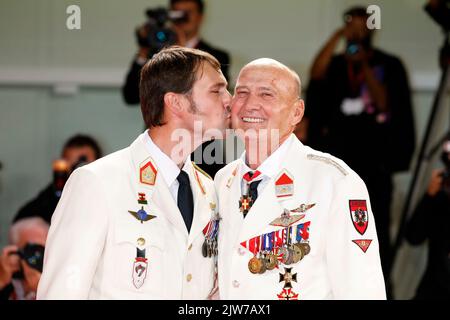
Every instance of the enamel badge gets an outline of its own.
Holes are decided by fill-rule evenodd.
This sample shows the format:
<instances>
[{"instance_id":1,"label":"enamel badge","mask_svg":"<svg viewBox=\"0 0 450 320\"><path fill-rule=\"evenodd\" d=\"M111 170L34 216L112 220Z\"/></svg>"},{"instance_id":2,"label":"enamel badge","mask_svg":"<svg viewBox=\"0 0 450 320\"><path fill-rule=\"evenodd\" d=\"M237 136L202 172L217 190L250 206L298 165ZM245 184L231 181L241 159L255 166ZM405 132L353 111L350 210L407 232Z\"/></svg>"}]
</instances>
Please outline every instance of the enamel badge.
<instances>
[{"instance_id":1,"label":"enamel badge","mask_svg":"<svg viewBox=\"0 0 450 320\"><path fill-rule=\"evenodd\" d=\"M144 193L139 192L138 195L138 204L142 205L140 210L136 211L134 211L128 210L129 213L138 220L142 223L146 221L148 221L154 218L156 218L156 216L147 214L147 213L144 209L144 205L148 205L148 201L146 199L146 194Z\"/></svg>"},{"instance_id":2,"label":"enamel badge","mask_svg":"<svg viewBox=\"0 0 450 320\"><path fill-rule=\"evenodd\" d=\"M373 240L364 239L360 239L362 240L352 240L352 242L354 242L365 254L368 249L372 241Z\"/></svg>"},{"instance_id":3,"label":"enamel badge","mask_svg":"<svg viewBox=\"0 0 450 320\"><path fill-rule=\"evenodd\" d=\"M291 215L291 211L287 209L284 209L284 210L280 217L277 218L273 220L270 224L270 225L275 226L287 227L297 222L305 217L305 215L304 214L298 215Z\"/></svg>"},{"instance_id":4,"label":"enamel badge","mask_svg":"<svg viewBox=\"0 0 450 320\"><path fill-rule=\"evenodd\" d=\"M253 204L253 202L250 196L246 195L242 195L239 201L239 204L240 212L244 214L245 216L249 211L250 209Z\"/></svg>"},{"instance_id":5,"label":"enamel badge","mask_svg":"<svg viewBox=\"0 0 450 320\"><path fill-rule=\"evenodd\" d=\"M366 200L350 200L349 202L350 212L351 218L354 226L358 233L362 235L366 232L368 225L368 212L366 202Z\"/></svg>"},{"instance_id":6,"label":"enamel badge","mask_svg":"<svg viewBox=\"0 0 450 320\"><path fill-rule=\"evenodd\" d=\"M233 171L231 177L229 177L229 178L226 185L229 189L230 188L234 178L236 176L237 172L238 166L236 166Z\"/></svg>"},{"instance_id":7,"label":"enamel badge","mask_svg":"<svg viewBox=\"0 0 450 320\"><path fill-rule=\"evenodd\" d=\"M275 189L276 197L280 198L289 197L293 195L294 193L294 181L291 174L286 170L284 169L275 180Z\"/></svg>"},{"instance_id":8,"label":"enamel badge","mask_svg":"<svg viewBox=\"0 0 450 320\"><path fill-rule=\"evenodd\" d=\"M144 193L138 193L138 203L140 204L147 205L148 203L146 199L146 194Z\"/></svg>"},{"instance_id":9,"label":"enamel badge","mask_svg":"<svg viewBox=\"0 0 450 320\"><path fill-rule=\"evenodd\" d=\"M301 204L299 207L289 211L293 212L299 212L303 213L309 210L310 209L315 206L315 203L311 204Z\"/></svg>"},{"instance_id":10,"label":"enamel badge","mask_svg":"<svg viewBox=\"0 0 450 320\"><path fill-rule=\"evenodd\" d=\"M128 210L129 213L138 220L142 223L150 220L154 218L156 218L156 216L147 214L142 205L141 209L136 212L134 211Z\"/></svg>"},{"instance_id":11,"label":"enamel badge","mask_svg":"<svg viewBox=\"0 0 450 320\"><path fill-rule=\"evenodd\" d=\"M143 285L147 274L147 268L148 266L147 259L142 257L136 257L135 260L133 267L133 276L132 274L133 281L133 285L138 289Z\"/></svg>"},{"instance_id":12,"label":"enamel badge","mask_svg":"<svg viewBox=\"0 0 450 320\"><path fill-rule=\"evenodd\" d=\"M141 183L153 186L155 184L157 173L156 167L153 162L151 158L149 158L149 160L144 161L140 166L140 170L139 174L140 180Z\"/></svg>"}]
</instances>

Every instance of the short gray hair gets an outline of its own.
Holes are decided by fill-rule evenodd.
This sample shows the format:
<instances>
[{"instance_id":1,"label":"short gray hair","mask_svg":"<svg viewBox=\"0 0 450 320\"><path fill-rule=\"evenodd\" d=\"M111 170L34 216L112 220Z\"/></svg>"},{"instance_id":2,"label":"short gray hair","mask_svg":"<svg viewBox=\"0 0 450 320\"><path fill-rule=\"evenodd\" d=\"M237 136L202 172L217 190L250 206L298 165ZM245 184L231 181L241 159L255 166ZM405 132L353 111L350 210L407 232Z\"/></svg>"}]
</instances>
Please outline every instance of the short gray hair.
<instances>
[{"instance_id":1,"label":"short gray hair","mask_svg":"<svg viewBox=\"0 0 450 320\"><path fill-rule=\"evenodd\" d=\"M31 229L41 229L47 232L49 228L49 224L40 217L27 217L29 218L24 218L17 221L10 227L9 233L9 237L10 243L16 245L20 240L20 236L23 231Z\"/></svg>"}]
</instances>

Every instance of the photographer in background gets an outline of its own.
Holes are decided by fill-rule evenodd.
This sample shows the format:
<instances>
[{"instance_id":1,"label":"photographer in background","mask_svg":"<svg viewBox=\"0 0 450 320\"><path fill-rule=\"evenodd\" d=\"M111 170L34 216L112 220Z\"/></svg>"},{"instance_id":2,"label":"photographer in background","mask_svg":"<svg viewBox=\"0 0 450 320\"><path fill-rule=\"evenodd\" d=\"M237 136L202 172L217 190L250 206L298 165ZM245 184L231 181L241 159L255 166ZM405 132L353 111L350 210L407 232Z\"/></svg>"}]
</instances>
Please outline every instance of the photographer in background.
<instances>
[{"instance_id":1,"label":"photographer in background","mask_svg":"<svg viewBox=\"0 0 450 320\"><path fill-rule=\"evenodd\" d=\"M207 52L214 56L220 63L222 72L226 79L229 80L229 76L228 72L230 63L230 58L227 52L213 47L200 38L200 30L203 19L204 9L204 4L203 0L170 0L170 11L160 8L147 10L147 14L149 21L138 29L136 33L139 50L132 63L122 90L124 100L129 105L139 104L139 81L141 68L152 56L164 47L175 45L202 50ZM220 142L212 140L204 143L191 155L191 160L196 161L197 165L212 177L225 165L225 154L223 145ZM211 163L206 154L209 148L213 162Z\"/></svg>"},{"instance_id":2,"label":"photographer in background","mask_svg":"<svg viewBox=\"0 0 450 320\"><path fill-rule=\"evenodd\" d=\"M432 173L428 189L415 210L407 226L406 233L406 239L412 245L419 245L428 239L428 258L426 270L423 276L416 292L415 299L437 299L450 300L450 135L443 144L442 159L445 165L445 170L441 169L435 170Z\"/></svg>"},{"instance_id":3,"label":"photographer in background","mask_svg":"<svg viewBox=\"0 0 450 320\"><path fill-rule=\"evenodd\" d=\"M44 251L49 226L42 218L36 217L23 219L13 224L10 229L9 236L10 245L2 249L0 257L0 300L31 300L35 299L38 284L41 276L43 263Z\"/></svg>"},{"instance_id":4,"label":"photographer in background","mask_svg":"<svg viewBox=\"0 0 450 320\"><path fill-rule=\"evenodd\" d=\"M42 217L47 223L51 224L51 218L59 200L63 187L71 172L77 168L87 163L94 161L102 156L101 150L97 142L89 136L85 135L75 135L68 140L65 144L60 159L53 161L53 181L43 190L39 193L37 197L26 204L19 210L13 221L14 222L26 217L35 216Z\"/></svg>"},{"instance_id":5,"label":"photographer in background","mask_svg":"<svg viewBox=\"0 0 450 320\"><path fill-rule=\"evenodd\" d=\"M209 53L215 57L220 63L222 72L227 80L229 79L228 73L228 69L230 62L229 54L227 52L214 48L200 38L200 28L203 20L204 4L202 0L170 0L170 10L166 15L166 19L164 19L164 14L160 9L150 10L146 11L150 21L139 28L136 32L137 40L139 48L138 52L132 63L131 68L128 73L124 87L122 89L124 99L127 104L139 104L139 79L141 68L147 61L151 57L164 46L175 45L198 49ZM175 17L180 12L185 13L184 18ZM155 28L159 29L163 32L155 35ZM171 21L169 28L165 25ZM175 33L175 38L169 35Z\"/></svg>"},{"instance_id":6,"label":"photographer in background","mask_svg":"<svg viewBox=\"0 0 450 320\"><path fill-rule=\"evenodd\" d=\"M391 264L390 225L390 210L393 186L392 175L396 172L408 170L415 145L415 135L411 101L411 94L405 69L398 58L373 47L372 42L374 31L367 27L368 14L365 7L353 7L344 13L344 26L335 32L316 57L311 70L311 79L307 89L305 119L300 123L308 127L298 128L298 132L307 132L307 136L299 136L311 147L328 152L342 159L359 174L366 184L371 200L380 246L380 252L384 275L390 297L389 272ZM335 55L336 47L342 39L346 42L345 52Z\"/></svg>"}]
</instances>

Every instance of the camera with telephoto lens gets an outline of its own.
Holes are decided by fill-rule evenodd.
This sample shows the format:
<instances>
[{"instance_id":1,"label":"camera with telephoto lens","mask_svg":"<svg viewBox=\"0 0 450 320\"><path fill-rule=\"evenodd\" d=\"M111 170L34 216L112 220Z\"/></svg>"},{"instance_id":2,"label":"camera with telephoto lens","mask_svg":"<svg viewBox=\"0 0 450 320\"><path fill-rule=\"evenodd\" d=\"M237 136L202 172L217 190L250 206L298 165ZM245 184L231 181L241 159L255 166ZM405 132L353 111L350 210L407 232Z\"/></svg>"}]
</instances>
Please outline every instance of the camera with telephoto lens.
<instances>
[{"instance_id":1,"label":"camera with telephoto lens","mask_svg":"<svg viewBox=\"0 0 450 320\"><path fill-rule=\"evenodd\" d=\"M146 26L148 32L147 37L144 38L137 35L138 41L140 46L150 48L152 53L155 53L159 51L163 48L175 44L177 41L177 36L174 30L170 29L169 22L176 24L187 22L189 18L188 14L184 11L170 10L160 7L153 9L149 9L145 12L148 19Z\"/></svg>"},{"instance_id":2,"label":"camera with telephoto lens","mask_svg":"<svg viewBox=\"0 0 450 320\"><path fill-rule=\"evenodd\" d=\"M28 266L42 273L43 267L43 263L45 247L39 244L27 243L24 247L18 251L9 253L18 255L20 258L26 262ZM20 278L20 276L17 277Z\"/></svg>"}]
</instances>

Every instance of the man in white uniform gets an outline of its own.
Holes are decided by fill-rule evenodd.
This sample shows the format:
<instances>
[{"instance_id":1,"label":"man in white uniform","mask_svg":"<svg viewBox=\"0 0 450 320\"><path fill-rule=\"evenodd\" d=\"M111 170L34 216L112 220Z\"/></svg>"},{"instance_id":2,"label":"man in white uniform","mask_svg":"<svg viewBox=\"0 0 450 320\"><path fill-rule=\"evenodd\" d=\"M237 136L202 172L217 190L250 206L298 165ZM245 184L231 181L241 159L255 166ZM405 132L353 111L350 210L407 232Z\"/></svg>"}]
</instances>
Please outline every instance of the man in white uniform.
<instances>
[{"instance_id":1,"label":"man in white uniform","mask_svg":"<svg viewBox=\"0 0 450 320\"><path fill-rule=\"evenodd\" d=\"M203 133L212 128L223 130L229 126L229 107L231 96L226 88L227 84L217 60L209 54L195 49L173 47L156 54L144 67L141 74L141 108L148 130L142 134L128 147L78 169L72 174L65 188L53 217L46 248L43 274L39 285L37 297L43 299L206 299L214 288L216 268L216 239L218 216L213 181L187 159L191 152L204 142ZM202 125L202 131L193 139L195 121Z\"/></svg>"},{"instance_id":2,"label":"man in white uniform","mask_svg":"<svg viewBox=\"0 0 450 320\"><path fill-rule=\"evenodd\" d=\"M385 288L380 262L378 241L368 193L364 183L355 172L342 161L328 154L321 153L303 145L292 133L296 125L301 121L304 111L304 103L300 96L300 79L296 73L277 61L270 59L258 59L245 66L239 74L232 103L232 126L244 142L245 151L241 158L229 164L216 174L215 181L222 220L220 225L219 244L219 290L221 299L275 299L286 300L309 299L386 299ZM355 152L365 153L360 146L355 146Z\"/></svg>"}]
</instances>

